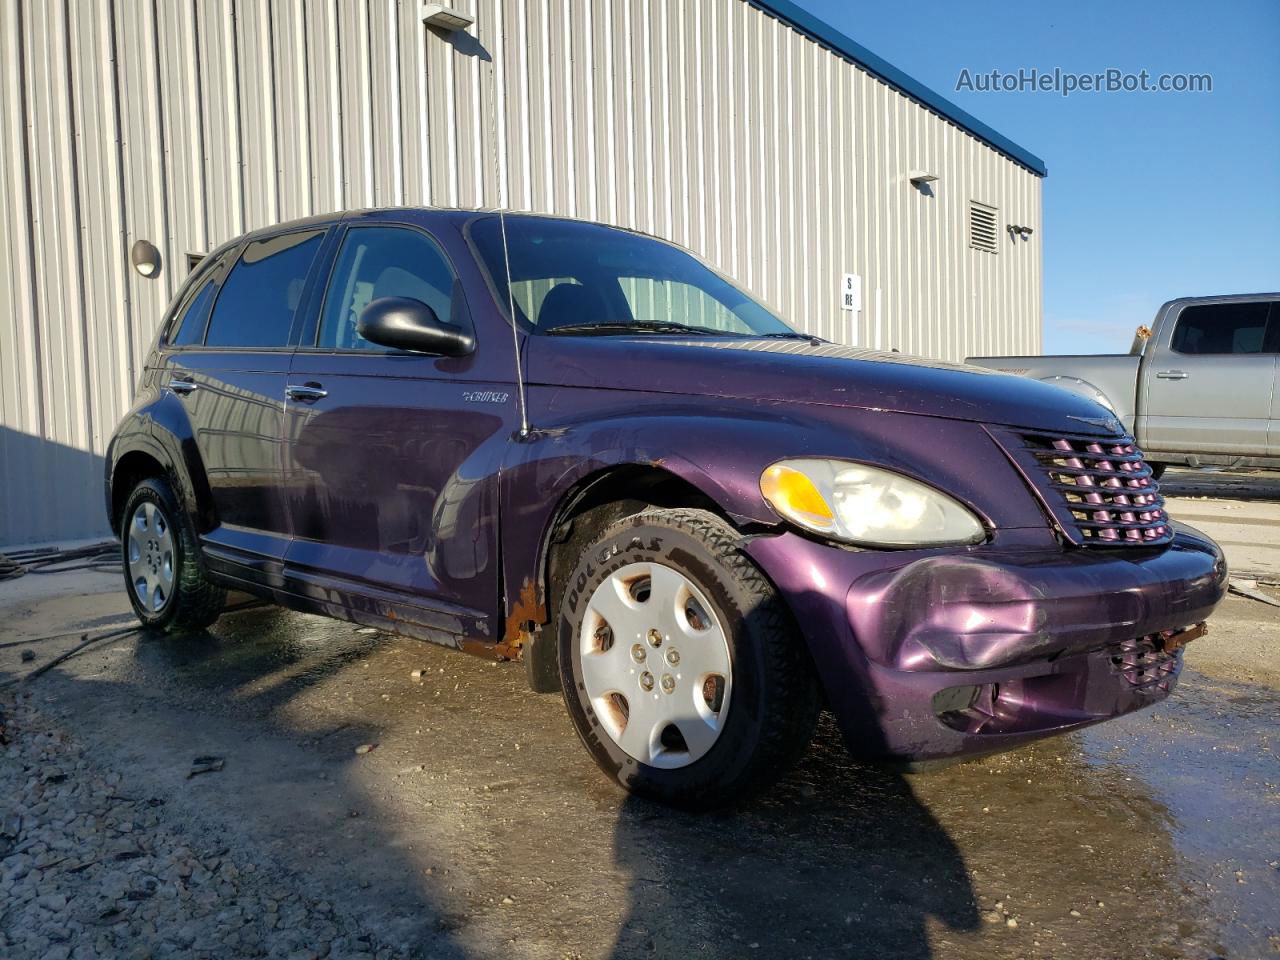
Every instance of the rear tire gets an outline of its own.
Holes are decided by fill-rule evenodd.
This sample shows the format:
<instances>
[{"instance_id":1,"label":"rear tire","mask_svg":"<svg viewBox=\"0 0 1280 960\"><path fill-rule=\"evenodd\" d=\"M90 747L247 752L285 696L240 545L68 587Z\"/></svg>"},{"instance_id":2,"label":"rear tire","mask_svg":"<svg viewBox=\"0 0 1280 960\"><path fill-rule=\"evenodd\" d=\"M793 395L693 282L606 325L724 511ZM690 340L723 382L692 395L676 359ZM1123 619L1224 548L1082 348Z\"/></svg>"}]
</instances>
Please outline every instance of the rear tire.
<instances>
[{"instance_id":1,"label":"rear tire","mask_svg":"<svg viewBox=\"0 0 1280 960\"><path fill-rule=\"evenodd\" d=\"M140 481L127 498L121 521L121 546L126 590L135 613L145 626L170 633L192 632L202 630L217 620L226 604L226 590L207 579L194 528L167 481L158 476Z\"/></svg>"},{"instance_id":2,"label":"rear tire","mask_svg":"<svg viewBox=\"0 0 1280 960\"><path fill-rule=\"evenodd\" d=\"M611 523L587 547L562 589L558 623L559 660L564 698L574 727L600 768L628 791L665 803L690 808L710 808L739 801L771 785L795 763L812 737L820 706L819 688L804 643L782 598L759 569L739 550L737 533L716 515L695 509L652 509Z\"/></svg>"},{"instance_id":3,"label":"rear tire","mask_svg":"<svg viewBox=\"0 0 1280 960\"><path fill-rule=\"evenodd\" d=\"M1168 464L1159 462L1148 462L1147 466L1151 469L1152 479L1159 481L1166 471Z\"/></svg>"}]
</instances>

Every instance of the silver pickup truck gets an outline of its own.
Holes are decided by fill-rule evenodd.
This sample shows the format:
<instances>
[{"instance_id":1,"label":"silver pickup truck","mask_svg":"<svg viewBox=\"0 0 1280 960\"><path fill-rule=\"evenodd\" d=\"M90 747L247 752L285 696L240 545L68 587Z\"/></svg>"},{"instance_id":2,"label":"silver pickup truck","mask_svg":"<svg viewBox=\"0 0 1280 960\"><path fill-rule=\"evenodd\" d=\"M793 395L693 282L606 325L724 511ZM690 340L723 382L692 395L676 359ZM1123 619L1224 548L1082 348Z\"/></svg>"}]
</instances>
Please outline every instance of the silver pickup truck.
<instances>
[{"instance_id":1,"label":"silver pickup truck","mask_svg":"<svg viewBox=\"0 0 1280 960\"><path fill-rule=\"evenodd\" d=\"M1129 354L1037 356L970 357L968 363L1042 380L1091 397L1112 410L1130 431L1154 465L1280 466L1280 397L1277 358L1280 353L1280 293L1173 299L1161 306L1151 327L1139 327Z\"/></svg>"}]
</instances>

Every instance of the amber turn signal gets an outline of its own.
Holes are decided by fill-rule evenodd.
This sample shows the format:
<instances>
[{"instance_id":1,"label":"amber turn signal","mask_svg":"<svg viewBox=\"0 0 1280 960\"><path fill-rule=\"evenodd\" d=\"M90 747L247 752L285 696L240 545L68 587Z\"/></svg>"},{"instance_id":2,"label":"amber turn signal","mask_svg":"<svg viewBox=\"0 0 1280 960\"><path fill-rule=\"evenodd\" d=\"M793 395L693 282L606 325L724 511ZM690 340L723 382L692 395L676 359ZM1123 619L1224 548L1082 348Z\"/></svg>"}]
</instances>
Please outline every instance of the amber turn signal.
<instances>
[{"instance_id":1,"label":"amber turn signal","mask_svg":"<svg viewBox=\"0 0 1280 960\"><path fill-rule=\"evenodd\" d=\"M761 490L764 496L779 514L797 521L813 529L834 529L835 521L832 509L809 477L804 473L782 464L774 464L761 475Z\"/></svg>"}]
</instances>

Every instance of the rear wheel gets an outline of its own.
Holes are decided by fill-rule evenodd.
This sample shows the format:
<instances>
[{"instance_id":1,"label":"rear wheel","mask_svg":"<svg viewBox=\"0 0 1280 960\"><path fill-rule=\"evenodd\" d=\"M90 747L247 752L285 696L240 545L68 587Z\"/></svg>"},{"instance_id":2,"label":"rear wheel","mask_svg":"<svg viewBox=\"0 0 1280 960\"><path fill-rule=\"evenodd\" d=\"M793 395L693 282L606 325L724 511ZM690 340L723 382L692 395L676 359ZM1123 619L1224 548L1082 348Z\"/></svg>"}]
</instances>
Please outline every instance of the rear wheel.
<instances>
[{"instance_id":1,"label":"rear wheel","mask_svg":"<svg viewBox=\"0 0 1280 960\"><path fill-rule=\"evenodd\" d=\"M738 800L769 785L790 767L811 738L820 703L817 685L802 641L780 597L758 568L737 548L737 536L727 524L704 510L653 510L611 523L587 549L563 589L559 621L559 657L565 701L576 729L596 762L626 789L670 804L708 808Z\"/></svg>"},{"instance_id":2,"label":"rear wheel","mask_svg":"<svg viewBox=\"0 0 1280 960\"><path fill-rule=\"evenodd\" d=\"M1150 468L1153 479L1159 481L1165 473L1168 465L1165 463L1148 461L1148 467Z\"/></svg>"},{"instance_id":3,"label":"rear wheel","mask_svg":"<svg viewBox=\"0 0 1280 960\"><path fill-rule=\"evenodd\" d=\"M225 605L226 590L208 581L204 571L194 530L167 481L154 477L142 480L130 494L123 512L121 539L126 587L133 609L144 625L169 632L199 631L216 621Z\"/></svg>"}]
</instances>

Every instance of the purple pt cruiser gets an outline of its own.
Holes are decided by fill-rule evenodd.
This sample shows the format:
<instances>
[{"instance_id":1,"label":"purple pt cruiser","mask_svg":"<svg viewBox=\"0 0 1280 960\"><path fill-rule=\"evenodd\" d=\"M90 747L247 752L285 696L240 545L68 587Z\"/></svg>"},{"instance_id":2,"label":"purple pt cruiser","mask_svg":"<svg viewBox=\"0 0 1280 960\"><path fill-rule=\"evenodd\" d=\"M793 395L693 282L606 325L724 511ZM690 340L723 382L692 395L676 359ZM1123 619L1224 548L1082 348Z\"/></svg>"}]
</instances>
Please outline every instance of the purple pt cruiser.
<instances>
[{"instance_id":1,"label":"purple pt cruiser","mask_svg":"<svg viewBox=\"0 0 1280 960\"><path fill-rule=\"evenodd\" d=\"M573 726L600 768L629 791L695 808L733 801L777 779L806 747L821 708L833 711L851 752L916 767L1000 750L1124 714L1168 696L1180 672L1181 652L1222 597L1228 571L1210 538L1169 519L1144 456L1109 411L1071 392L974 368L831 344L795 331L731 281L676 245L634 232L561 218L462 210L384 209L318 217L251 233L211 253L191 274L163 319L132 409L114 436L107 458L107 511L122 541L128 594L141 621L160 631L197 631L217 619L230 587L285 605L524 664L534 690L562 692Z\"/></svg>"}]
</instances>

